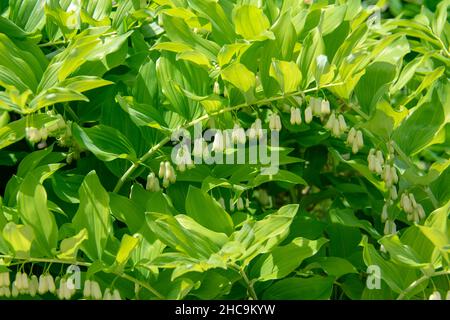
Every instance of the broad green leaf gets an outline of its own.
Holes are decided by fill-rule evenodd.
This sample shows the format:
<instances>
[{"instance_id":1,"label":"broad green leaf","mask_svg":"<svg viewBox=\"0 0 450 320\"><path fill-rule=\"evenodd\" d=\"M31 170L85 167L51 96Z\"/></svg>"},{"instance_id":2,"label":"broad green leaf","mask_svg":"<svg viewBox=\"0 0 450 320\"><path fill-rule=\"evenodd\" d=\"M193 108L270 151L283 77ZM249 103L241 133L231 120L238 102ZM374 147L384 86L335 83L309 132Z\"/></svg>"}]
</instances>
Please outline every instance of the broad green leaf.
<instances>
[{"instance_id":1,"label":"broad green leaf","mask_svg":"<svg viewBox=\"0 0 450 320\"><path fill-rule=\"evenodd\" d=\"M116 256L115 263L116 263L118 267L123 268L128 260L129 260L133 251L139 243L139 238L125 234L122 239L119 250Z\"/></svg>"},{"instance_id":2,"label":"broad green leaf","mask_svg":"<svg viewBox=\"0 0 450 320\"><path fill-rule=\"evenodd\" d=\"M270 70L270 76L276 79L283 93L289 93L297 91L302 78L302 75L296 63L294 62L290 62L284 61L274 60L271 65Z\"/></svg>"},{"instance_id":3,"label":"broad green leaf","mask_svg":"<svg viewBox=\"0 0 450 320\"><path fill-rule=\"evenodd\" d=\"M28 258L30 254L31 245L35 238L33 230L30 226L26 225L18 225L12 222L9 222L4 226L2 234L5 241L10 245L14 252L17 257Z\"/></svg>"},{"instance_id":4,"label":"broad green leaf","mask_svg":"<svg viewBox=\"0 0 450 320\"><path fill-rule=\"evenodd\" d=\"M250 275L260 281L265 281L284 278L296 269L301 264L303 260L316 254L320 249L328 240L324 238L321 238L317 240L310 240L303 238L295 238L292 242L284 246L276 247L273 251L258 258L253 266L251 270Z\"/></svg>"},{"instance_id":5,"label":"broad green leaf","mask_svg":"<svg viewBox=\"0 0 450 320\"><path fill-rule=\"evenodd\" d=\"M221 232L230 235L233 231L233 223L231 218L225 210L221 207L219 203L206 193L194 187L190 186L186 200L186 213L198 223L211 230L217 232Z\"/></svg>"},{"instance_id":6,"label":"broad green leaf","mask_svg":"<svg viewBox=\"0 0 450 320\"><path fill-rule=\"evenodd\" d=\"M363 111L370 115L375 110L375 106L382 96L388 92L389 85L394 79L396 72L396 67L391 64L383 62L376 62L366 68L365 74L361 78L355 89L356 95Z\"/></svg>"},{"instance_id":7,"label":"broad green leaf","mask_svg":"<svg viewBox=\"0 0 450 320\"><path fill-rule=\"evenodd\" d=\"M404 265L416 268L419 268L427 266L426 262L422 260L412 248L404 244L403 244L396 234L391 236L386 236L380 239L379 243L383 245L385 249L389 252L392 259L397 262Z\"/></svg>"},{"instance_id":8,"label":"broad green leaf","mask_svg":"<svg viewBox=\"0 0 450 320\"><path fill-rule=\"evenodd\" d=\"M72 237L68 238L62 240L60 246L60 253L57 254L58 259L67 260L72 261L76 259L78 251L80 247L83 242L84 241L88 239L88 234L86 229L82 229L80 232Z\"/></svg>"},{"instance_id":9,"label":"broad green leaf","mask_svg":"<svg viewBox=\"0 0 450 320\"><path fill-rule=\"evenodd\" d=\"M107 240L111 236L112 224L110 215L109 200L108 194L101 184L95 172L91 171L85 178L79 190L80 205L72 221L72 223L77 232L79 232L86 227L88 235L88 240L84 242L81 247L84 252L92 259L101 260L104 254Z\"/></svg>"},{"instance_id":10,"label":"broad green leaf","mask_svg":"<svg viewBox=\"0 0 450 320\"><path fill-rule=\"evenodd\" d=\"M223 79L228 82L232 84L232 85L240 90L244 93L250 92L250 90L253 90L256 84L256 78L254 73L247 69L247 67L240 63L234 63L222 70L221 74Z\"/></svg>"},{"instance_id":11,"label":"broad green leaf","mask_svg":"<svg viewBox=\"0 0 450 320\"><path fill-rule=\"evenodd\" d=\"M344 275L353 273L354 274L358 273L357 269L347 260L339 257L325 257L321 257L319 258L305 268L308 270L316 268L320 268L324 270L329 276L333 276L339 278Z\"/></svg>"},{"instance_id":12,"label":"broad green leaf","mask_svg":"<svg viewBox=\"0 0 450 320\"><path fill-rule=\"evenodd\" d=\"M32 113L37 111L45 107L53 105L59 103L74 101L90 101L87 97L77 91L67 88L53 88L46 90L41 93L32 100L29 105L28 113Z\"/></svg>"},{"instance_id":13,"label":"broad green leaf","mask_svg":"<svg viewBox=\"0 0 450 320\"><path fill-rule=\"evenodd\" d=\"M268 19L264 14L263 10L253 5L242 4L236 7L233 12L233 21L235 25L235 30L237 34L241 35L244 39L248 40L259 41L274 38L274 34L268 30L270 27L270 23Z\"/></svg>"},{"instance_id":14,"label":"broad green leaf","mask_svg":"<svg viewBox=\"0 0 450 320\"><path fill-rule=\"evenodd\" d=\"M101 160L106 161L111 161L119 158L128 159L132 161L136 160L136 154L130 142L121 132L114 128L103 125L98 125L91 128L82 128L74 123L72 128L74 137L77 141L79 143L90 151Z\"/></svg>"},{"instance_id":15,"label":"broad green leaf","mask_svg":"<svg viewBox=\"0 0 450 320\"><path fill-rule=\"evenodd\" d=\"M90 76L78 76L69 78L60 83L60 87L75 91L81 93L87 91L112 84L113 82L101 79L101 78Z\"/></svg>"},{"instance_id":16,"label":"broad green leaf","mask_svg":"<svg viewBox=\"0 0 450 320\"><path fill-rule=\"evenodd\" d=\"M226 242L226 237L224 234L212 232L199 224L187 216L181 215L174 217L170 215L155 213L146 213L146 219L147 223L152 231L165 244L176 250L184 253L193 258L209 258L214 253L220 250L220 244Z\"/></svg>"},{"instance_id":17,"label":"broad green leaf","mask_svg":"<svg viewBox=\"0 0 450 320\"><path fill-rule=\"evenodd\" d=\"M300 55L297 62L302 74L302 88L307 88L312 81L316 70L316 62L318 56L324 53L324 45L322 36L319 30L315 27L308 35L305 39L302 48Z\"/></svg>"},{"instance_id":18,"label":"broad green leaf","mask_svg":"<svg viewBox=\"0 0 450 320\"><path fill-rule=\"evenodd\" d=\"M56 248L58 236L58 229L54 215L49 210L47 204L47 194L44 186L40 183L39 178L34 174L28 174L21 185L17 197L19 215L22 221L33 229L36 239L36 243L41 253L47 256L52 256L52 250Z\"/></svg>"},{"instance_id":19,"label":"broad green leaf","mask_svg":"<svg viewBox=\"0 0 450 320\"><path fill-rule=\"evenodd\" d=\"M332 292L334 280L334 277L326 277L314 276L310 278L286 278L275 283L268 288L264 293L262 298L266 300L326 300L330 299Z\"/></svg>"}]
</instances>

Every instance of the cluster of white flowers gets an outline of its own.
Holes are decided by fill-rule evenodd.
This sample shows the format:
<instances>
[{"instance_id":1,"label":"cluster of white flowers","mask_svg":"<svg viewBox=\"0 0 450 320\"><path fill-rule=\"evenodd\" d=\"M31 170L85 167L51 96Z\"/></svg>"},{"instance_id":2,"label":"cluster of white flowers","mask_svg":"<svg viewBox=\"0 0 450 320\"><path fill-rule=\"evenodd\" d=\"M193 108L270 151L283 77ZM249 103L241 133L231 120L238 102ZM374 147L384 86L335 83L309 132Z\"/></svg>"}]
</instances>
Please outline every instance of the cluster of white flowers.
<instances>
[{"instance_id":1,"label":"cluster of white flowers","mask_svg":"<svg viewBox=\"0 0 450 320\"><path fill-rule=\"evenodd\" d=\"M258 139L263 137L262 123L260 119L258 119L260 118L256 119L254 123L253 123L248 131L248 135L249 139L253 140L254 139Z\"/></svg>"},{"instance_id":2,"label":"cluster of white flowers","mask_svg":"<svg viewBox=\"0 0 450 320\"><path fill-rule=\"evenodd\" d=\"M403 193L401 197L400 204L404 211L406 212L408 221L413 221L417 223L422 219L424 219L426 215L422 205L417 203L413 194L411 193L407 194Z\"/></svg>"},{"instance_id":3,"label":"cluster of white flowers","mask_svg":"<svg viewBox=\"0 0 450 320\"><path fill-rule=\"evenodd\" d=\"M269 126L270 130L275 131L281 131L282 127L280 116L276 113L274 113L270 115L269 120Z\"/></svg>"},{"instance_id":4,"label":"cluster of white flowers","mask_svg":"<svg viewBox=\"0 0 450 320\"><path fill-rule=\"evenodd\" d=\"M231 139L234 144L245 144L246 142L246 134L244 129L237 124L235 124L231 135Z\"/></svg>"},{"instance_id":5,"label":"cluster of white flowers","mask_svg":"<svg viewBox=\"0 0 450 320\"><path fill-rule=\"evenodd\" d=\"M326 128L331 131L332 135L336 137L339 137L348 130L347 125L344 116L340 113L337 117L334 111L329 118L325 126L325 128Z\"/></svg>"},{"instance_id":6,"label":"cluster of white flowers","mask_svg":"<svg viewBox=\"0 0 450 320\"><path fill-rule=\"evenodd\" d=\"M352 151L354 154L358 153L360 149L364 148L364 143L362 131L356 129L352 127L349 132L347 138L347 144L352 146Z\"/></svg>"},{"instance_id":7,"label":"cluster of white flowers","mask_svg":"<svg viewBox=\"0 0 450 320\"><path fill-rule=\"evenodd\" d=\"M217 131L214 136L214 138L212 150L217 153L220 153L224 151L225 145L225 138L222 133L221 131Z\"/></svg>"},{"instance_id":8,"label":"cluster of white flowers","mask_svg":"<svg viewBox=\"0 0 450 320\"><path fill-rule=\"evenodd\" d=\"M429 297L429 300L442 300L442 297L439 291L435 290ZM450 300L450 290L448 290L446 294L446 296L445 300Z\"/></svg>"},{"instance_id":9,"label":"cluster of white flowers","mask_svg":"<svg viewBox=\"0 0 450 320\"><path fill-rule=\"evenodd\" d=\"M305 110L305 122L309 124L312 120L314 116L318 116L322 117L327 115L331 113L330 104L328 100L324 100L320 98L311 97L309 103L308 107Z\"/></svg>"},{"instance_id":10,"label":"cluster of white flowers","mask_svg":"<svg viewBox=\"0 0 450 320\"><path fill-rule=\"evenodd\" d=\"M291 107L290 112L291 113L290 118L290 123L293 125L299 125L302 123L301 112L300 108Z\"/></svg>"},{"instance_id":11,"label":"cluster of white flowers","mask_svg":"<svg viewBox=\"0 0 450 320\"><path fill-rule=\"evenodd\" d=\"M175 171L170 162L166 161L167 162L162 162L160 163L159 174L158 172L159 178L163 178L163 187L166 188L172 183L172 184L176 182L176 176Z\"/></svg>"},{"instance_id":12,"label":"cluster of white flowers","mask_svg":"<svg viewBox=\"0 0 450 320\"><path fill-rule=\"evenodd\" d=\"M376 150L372 148L369 152L368 159L368 166L370 171L378 174L381 175L383 171L382 167L384 163L384 159L383 154L380 150Z\"/></svg>"},{"instance_id":13,"label":"cluster of white flowers","mask_svg":"<svg viewBox=\"0 0 450 320\"><path fill-rule=\"evenodd\" d=\"M41 295L43 295L47 293L47 292L54 293L56 292L56 288L55 283L53 277L49 274L45 275L40 275L39 280L38 289L38 293Z\"/></svg>"},{"instance_id":14,"label":"cluster of white flowers","mask_svg":"<svg viewBox=\"0 0 450 320\"><path fill-rule=\"evenodd\" d=\"M394 234L397 232L396 225L394 221L392 220L386 220L384 229L384 233L385 235Z\"/></svg>"},{"instance_id":15,"label":"cluster of white flowers","mask_svg":"<svg viewBox=\"0 0 450 320\"><path fill-rule=\"evenodd\" d=\"M259 189L254 192L254 195L259 202L263 207L269 207L269 208L273 206L273 202L272 197L268 195L267 191L264 189Z\"/></svg>"},{"instance_id":16,"label":"cluster of white flowers","mask_svg":"<svg viewBox=\"0 0 450 320\"><path fill-rule=\"evenodd\" d=\"M111 293L111 289L110 288L106 288L103 296L103 300L121 300L121 297L119 291L116 289L114 289Z\"/></svg>"},{"instance_id":17,"label":"cluster of white flowers","mask_svg":"<svg viewBox=\"0 0 450 320\"><path fill-rule=\"evenodd\" d=\"M159 180L153 172L149 172L151 173L147 176L146 189L147 190L153 192L158 192L160 191L160 187Z\"/></svg>"},{"instance_id":18,"label":"cluster of white flowers","mask_svg":"<svg viewBox=\"0 0 450 320\"><path fill-rule=\"evenodd\" d=\"M62 278L59 283L59 286L57 290L56 289L57 297L61 300L70 300L73 296L75 294L76 290L74 286L70 286L68 282L65 278Z\"/></svg>"},{"instance_id":19,"label":"cluster of white flowers","mask_svg":"<svg viewBox=\"0 0 450 320\"><path fill-rule=\"evenodd\" d=\"M194 166L188 146L184 144L182 144L178 150L175 158L175 162L177 165L177 171L178 169L181 173L182 172L186 171L186 169L192 169Z\"/></svg>"},{"instance_id":20,"label":"cluster of white flowers","mask_svg":"<svg viewBox=\"0 0 450 320\"><path fill-rule=\"evenodd\" d=\"M2 297L4 296L8 298L11 296L11 292L9 287L10 285L10 279L9 272L2 272L4 273L0 273L0 297Z\"/></svg>"},{"instance_id":21,"label":"cluster of white flowers","mask_svg":"<svg viewBox=\"0 0 450 320\"><path fill-rule=\"evenodd\" d=\"M246 208L248 209L250 206L250 202L248 198L245 199L245 203L244 200L240 197L239 197L235 204L234 200L231 197L229 201L229 206L230 212L234 212L236 208L238 211L242 211ZM226 209L225 202L223 197L220 197L218 201L222 208Z\"/></svg>"},{"instance_id":22,"label":"cluster of white flowers","mask_svg":"<svg viewBox=\"0 0 450 320\"><path fill-rule=\"evenodd\" d=\"M121 300L120 292L116 289L113 290L109 288L105 289L105 291L103 295L99 285L97 281L91 280L86 280L84 284L83 292L83 296L85 299L102 300Z\"/></svg>"}]
</instances>

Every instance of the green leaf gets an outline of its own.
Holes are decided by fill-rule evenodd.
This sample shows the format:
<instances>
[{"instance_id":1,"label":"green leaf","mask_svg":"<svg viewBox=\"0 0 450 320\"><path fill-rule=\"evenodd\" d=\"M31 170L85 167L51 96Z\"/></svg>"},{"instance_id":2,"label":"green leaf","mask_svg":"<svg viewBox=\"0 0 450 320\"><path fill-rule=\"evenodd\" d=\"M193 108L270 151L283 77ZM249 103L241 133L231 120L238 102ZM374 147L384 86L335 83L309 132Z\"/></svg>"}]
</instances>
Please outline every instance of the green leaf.
<instances>
[{"instance_id":1,"label":"green leaf","mask_svg":"<svg viewBox=\"0 0 450 320\"><path fill-rule=\"evenodd\" d=\"M72 223L77 232L79 232L86 227L88 234L88 240L82 244L82 249L92 260L101 260L104 254L106 243L111 234L112 228L112 224L110 216L109 202L109 198L108 194L101 184L95 172L91 171L85 178L79 190L80 205L72 221Z\"/></svg>"},{"instance_id":2,"label":"green leaf","mask_svg":"<svg viewBox=\"0 0 450 320\"><path fill-rule=\"evenodd\" d=\"M322 36L320 32L317 28L314 28L308 35L305 39L303 45L302 49L297 62L301 71L302 75L302 88L307 88L313 80L316 69L317 61L318 56L324 53L324 45Z\"/></svg>"},{"instance_id":3,"label":"green leaf","mask_svg":"<svg viewBox=\"0 0 450 320\"><path fill-rule=\"evenodd\" d=\"M66 260L73 261L76 259L78 251L83 242L84 241L88 239L88 233L86 229L85 228L72 237L68 238L62 240L60 246L60 253L57 254L57 258L62 260Z\"/></svg>"},{"instance_id":4,"label":"green leaf","mask_svg":"<svg viewBox=\"0 0 450 320\"><path fill-rule=\"evenodd\" d=\"M2 233L4 240L10 245L14 252L17 257L26 258L30 257L30 251L32 243L35 238L32 227L31 226L25 225L18 225L12 222L8 222L5 226Z\"/></svg>"},{"instance_id":5,"label":"green leaf","mask_svg":"<svg viewBox=\"0 0 450 320\"><path fill-rule=\"evenodd\" d=\"M221 232L230 235L234 230L232 219L225 210L221 207L219 203L206 193L197 188L190 186L186 200L186 214L205 227L216 232Z\"/></svg>"},{"instance_id":6,"label":"green leaf","mask_svg":"<svg viewBox=\"0 0 450 320\"><path fill-rule=\"evenodd\" d=\"M308 270L316 268L320 268L324 270L329 276L333 276L339 278L344 275L349 274L358 274L357 270L348 260L338 257L320 257L304 269Z\"/></svg>"},{"instance_id":7,"label":"green leaf","mask_svg":"<svg viewBox=\"0 0 450 320\"><path fill-rule=\"evenodd\" d=\"M414 110L393 133L393 139L405 154L412 155L426 148L438 133L444 123L445 117L442 105L438 97L437 90L433 90L431 98L416 107ZM426 126L422 125L426 122Z\"/></svg>"},{"instance_id":8,"label":"green leaf","mask_svg":"<svg viewBox=\"0 0 450 320\"><path fill-rule=\"evenodd\" d=\"M420 256L418 256L414 249L404 244L400 240L397 235L392 235L390 236L386 236L380 239L379 241L389 253L392 259L397 262L404 265L416 268L420 268L424 267L428 265L425 261L422 260Z\"/></svg>"},{"instance_id":9,"label":"green leaf","mask_svg":"<svg viewBox=\"0 0 450 320\"><path fill-rule=\"evenodd\" d=\"M296 269L301 264L303 260L316 254L319 250L328 240L324 238L321 238L317 240L310 240L303 238L296 238L288 245L276 247L273 251L258 258L252 268L250 274L259 281L265 281L284 278Z\"/></svg>"},{"instance_id":10,"label":"green leaf","mask_svg":"<svg viewBox=\"0 0 450 320\"><path fill-rule=\"evenodd\" d=\"M47 256L52 256L52 250L56 248L58 236L58 230L54 215L49 210L47 206L47 194L45 189L42 184L39 183L39 177L34 174L29 174L24 180L20 187L17 197L18 209L20 217L25 224L32 227L36 238L36 243L41 253Z\"/></svg>"},{"instance_id":11,"label":"green leaf","mask_svg":"<svg viewBox=\"0 0 450 320\"><path fill-rule=\"evenodd\" d=\"M292 61L289 62L285 61L274 60L271 65L270 70L270 76L277 80L283 93L289 93L297 91L302 78L302 75L297 65Z\"/></svg>"},{"instance_id":12,"label":"green leaf","mask_svg":"<svg viewBox=\"0 0 450 320\"><path fill-rule=\"evenodd\" d=\"M123 268L128 260L129 260L133 251L138 245L140 241L138 237L130 236L126 234L125 234L122 239L119 250L116 256L115 263L119 268Z\"/></svg>"},{"instance_id":13,"label":"green leaf","mask_svg":"<svg viewBox=\"0 0 450 320\"><path fill-rule=\"evenodd\" d=\"M227 240L226 234L221 233L217 233L209 230L199 224L189 217L184 215L179 215L175 217L166 214L152 213L146 213L146 221L150 228L162 242L176 250L184 253L193 258L203 259L208 258L214 253L219 251L221 247Z\"/></svg>"},{"instance_id":14,"label":"green leaf","mask_svg":"<svg viewBox=\"0 0 450 320\"><path fill-rule=\"evenodd\" d=\"M450 5L450 1L448 0L444 0L439 3L436 10L435 17L432 22L432 28L435 34L439 37L441 37L443 31L446 23L448 24L447 15L448 8Z\"/></svg>"},{"instance_id":15,"label":"green leaf","mask_svg":"<svg viewBox=\"0 0 450 320\"><path fill-rule=\"evenodd\" d=\"M291 224L300 206L292 204L281 208L275 213L268 215L263 219L259 221L249 221L245 222L240 230L235 232L230 238L231 241L235 241L243 247L245 252L240 258L241 260L250 261L259 254L268 252L282 241L287 236Z\"/></svg>"},{"instance_id":16,"label":"green leaf","mask_svg":"<svg viewBox=\"0 0 450 320\"><path fill-rule=\"evenodd\" d=\"M272 285L264 292L263 297L264 300L326 300L330 299L333 287L334 277L327 277L313 276L313 277L304 279L300 278L287 278L279 281Z\"/></svg>"},{"instance_id":17,"label":"green leaf","mask_svg":"<svg viewBox=\"0 0 450 320\"><path fill-rule=\"evenodd\" d=\"M101 87L113 84L113 82L101 79L102 78L91 76L77 76L65 80L59 84L60 87L75 91L80 93Z\"/></svg>"},{"instance_id":18,"label":"green leaf","mask_svg":"<svg viewBox=\"0 0 450 320\"><path fill-rule=\"evenodd\" d=\"M377 103L388 91L390 83L392 82L396 74L396 67L391 64L383 62L376 62L367 67L365 74L361 78L355 89L356 95L363 111L370 115L373 112Z\"/></svg>"},{"instance_id":19,"label":"green leaf","mask_svg":"<svg viewBox=\"0 0 450 320\"><path fill-rule=\"evenodd\" d=\"M240 63L234 63L223 69L221 73L223 80L224 80L230 83L235 87L242 91L244 94L249 92L255 88L256 82L256 78L254 73L247 69L247 67Z\"/></svg>"},{"instance_id":20,"label":"green leaf","mask_svg":"<svg viewBox=\"0 0 450 320\"><path fill-rule=\"evenodd\" d=\"M80 93L74 90L67 88L52 88L47 90L46 90L41 93L32 100L29 105L29 110L26 111L29 113L35 112L45 107L60 103L74 101L90 101L87 97Z\"/></svg>"},{"instance_id":21,"label":"green leaf","mask_svg":"<svg viewBox=\"0 0 450 320\"><path fill-rule=\"evenodd\" d=\"M98 125L91 128L82 128L74 123L72 128L74 137L77 141L79 143L90 151L102 161L111 161L120 158L132 161L136 161L136 154L130 142L121 132L114 128L103 125Z\"/></svg>"},{"instance_id":22,"label":"green leaf","mask_svg":"<svg viewBox=\"0 0 450 320\"><path fill-rule=\"evenodd\" d=\"M274 36L272 32L268 30L270 27L270 22L261 9L255 6L246 4L244 5L240 5L236 7L233 12L233 21L235 25L235 30L237 34L241 35L244 39L248 40L259 41L269 39L274 39Z\"/></svg>"}]
</instances>

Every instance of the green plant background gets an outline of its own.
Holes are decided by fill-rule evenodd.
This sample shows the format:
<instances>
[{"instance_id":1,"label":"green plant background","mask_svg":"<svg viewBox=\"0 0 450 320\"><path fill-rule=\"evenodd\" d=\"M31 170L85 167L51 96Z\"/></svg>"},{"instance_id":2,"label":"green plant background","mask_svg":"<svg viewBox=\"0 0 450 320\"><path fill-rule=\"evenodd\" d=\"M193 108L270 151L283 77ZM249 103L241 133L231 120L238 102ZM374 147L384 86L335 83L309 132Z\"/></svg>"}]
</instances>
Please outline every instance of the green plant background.
<instances>
[{"instance_id":1,"label":"green plant background","mask_svg":"<svg viewBox=\"0 0 450 320\"><path fill-rule=\"evenodd\" d=\"M47 273L63 278L69 264L79 265L83 279L99 281L101 289L118 289L123 299L424 299L437 290L444 297L449 289L449 212L450 26L448 20L449 1L396 1L198 0L100 0L96 1L54 0L1 0L0 9L0 272L35 274ZM160 162L170 160L172 131L201 122L206 127L229 129L236 123L247 129L259 117L266 129L273 111L280 115L283 127L280 133L280 172L274 176L262 176L258 165L201 165L177 174L177 182L156 193L144 189L149 172L158 172ZM333 137L320 118L294 126L289 122L289 107L301 108L302 114L313 96L328 100L333 111L344 116L347 124L363 132L365 146L355 155L343 136ZM381 150L398 172L397 194L413 194L427 216L416 223L409 221L398 199L393 199L384 180L369 170L367 159L371 148ZM48 128L63 125L43 144L32 143L27 128ZM367 288L367 267L377 265L381 273L381 288ZM390 221L395 221L397 232L385 234L381 214L387 202ZM250 200L250 206L241 210L229 210L230 200L235 203L241 198ZM315 62L320 55L328 57L324 69ZM32 299L55 299L49 293ZM266 193L272 198L272 205L267 205ZM217 200L225 199L225 210ZM28 294L16 298L31 299ZM83 298L80 291L73 298Z\"/></svg>"}]
</instances>

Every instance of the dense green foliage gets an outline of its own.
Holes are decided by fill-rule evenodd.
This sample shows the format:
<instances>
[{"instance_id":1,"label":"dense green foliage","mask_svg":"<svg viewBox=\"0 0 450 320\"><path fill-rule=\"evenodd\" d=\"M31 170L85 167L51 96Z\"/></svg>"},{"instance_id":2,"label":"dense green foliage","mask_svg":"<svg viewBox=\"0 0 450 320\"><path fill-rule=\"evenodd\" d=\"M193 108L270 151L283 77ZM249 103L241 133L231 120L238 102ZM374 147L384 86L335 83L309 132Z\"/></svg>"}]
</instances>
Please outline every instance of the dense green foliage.
<instances>
[{"instance_id":1,"label":"dense green foliage","mask_svg":"<svg viewBox=\"0 0 450 320\"><path fill-rule=\"evenodd\" d=\"M67 294L58 288L58 298L82 298L85 286L84 296L100 299L99 290L107 298L146 299L427 299L449 292L450 123L450 25L447 18L450 1L426 1L422 4L398 1L382 1L370 4L364 1L232 0L46 0L0 0L0 295L22 298L52 299L56 296L41 287L43 275L57 276L56 287L63 288L71 273L65 273L71 264L81 269L81 289ZM268 131L279 132L279 147L267 147L279 153L279 172L263 175L263 164L173 164L171 134L181 127L191 132L196 124L215 129L256 128L259 120ZM209 147L219 148L217 135Z\"/></svg>"}]
</instances>

